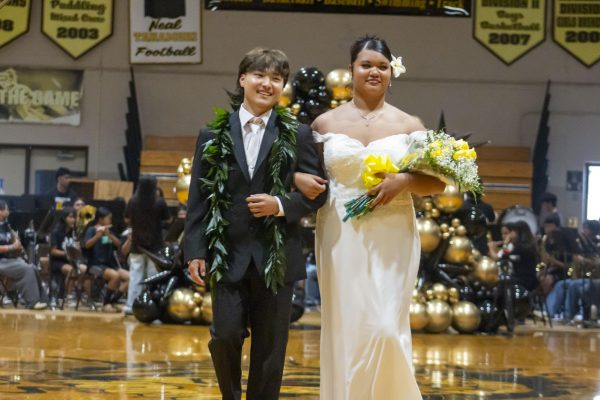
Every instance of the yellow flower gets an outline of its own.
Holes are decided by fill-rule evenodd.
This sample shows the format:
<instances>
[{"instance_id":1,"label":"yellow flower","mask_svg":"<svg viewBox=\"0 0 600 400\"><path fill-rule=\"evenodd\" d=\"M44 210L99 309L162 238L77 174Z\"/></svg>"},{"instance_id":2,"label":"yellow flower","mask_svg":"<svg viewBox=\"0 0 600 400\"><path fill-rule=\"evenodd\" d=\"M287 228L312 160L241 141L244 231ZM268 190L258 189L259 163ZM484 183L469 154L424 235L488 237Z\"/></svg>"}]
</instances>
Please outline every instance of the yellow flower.
<instances>
[{"instance_id":1,"label":"yellow flower","mask_svg":"<svg viewBox=\"0 0 600 400\"><path fill-rule=\"evenodd\" d=\"M453 158L455 160L462 158L476 159L477 155L474 149L468 149L466 150L459 150L454 153Z\"/></svg>"},{"instance_id":2,"label":"yellow flower","mask_svg":"<svg viewBox=\"0 0 600 400\"><path fill-rule=\"evenodd\" d=\"M380 183L383 179L377 176L377 174L394 173L399 172L399 168L392 163L388 155L382 155L378 156L372 155L368 155L365 159L365 168L362 174L362 179L366 188L369 189Z\"/></svg>"},{"instance_id":3,"label":"yellow flower","mask_svg":"<svg viewBox=\"0 0 600 400\"><path fill-rule=\"evenodd\" d=\"M441 148L437 148L433 150L430 153L432 157L437 158L441 157L443 154L443 150Z\"/></svg>"},{"instance_id":4,"label":"yellow flower","mask_svg":"<svg viewBox=\"0 0 600 400\"><path fill-rule=\"evenodd\" d=\"M469 148L469 146L467 142L461 139L459 140L454 142L454 148L458 150L468 150Z\"/></svg>"}]
</instances>

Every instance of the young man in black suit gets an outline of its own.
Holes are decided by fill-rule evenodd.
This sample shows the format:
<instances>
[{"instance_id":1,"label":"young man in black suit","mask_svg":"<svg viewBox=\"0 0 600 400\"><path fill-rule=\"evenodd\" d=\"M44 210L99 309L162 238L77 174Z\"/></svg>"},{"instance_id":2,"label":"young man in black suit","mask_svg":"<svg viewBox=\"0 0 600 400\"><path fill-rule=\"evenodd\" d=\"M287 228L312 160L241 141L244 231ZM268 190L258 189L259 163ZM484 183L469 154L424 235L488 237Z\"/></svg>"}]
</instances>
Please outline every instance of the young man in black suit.
<instances>
[{"instance_id":1,"label":"young man in black suit","mask_svg":"<svg viewBox=\"0 0 600 400\"><path fill-rule=\"evenodd\" d=\"M289 327L293 282L306 278L304 259L302 255L299 219L323 206L326 199L326 191L312 201L291 189L294 171L324 176L309 127L298 123L286 112L276 107L289 74L289 65L286 55L278 50L256 48L246 54L239 67L237 90L232 97L233 103L240 105L235 112L214 121L209 128L200 130L192 171L185 235L185 256L192 279L202 286L207 272L211 277L213 299L213 321L209 346L223 399L241 399L241 353L249 322L252 338L247 395L247 400L275 400L279 398Z\"/></svg>"}]
</instances>

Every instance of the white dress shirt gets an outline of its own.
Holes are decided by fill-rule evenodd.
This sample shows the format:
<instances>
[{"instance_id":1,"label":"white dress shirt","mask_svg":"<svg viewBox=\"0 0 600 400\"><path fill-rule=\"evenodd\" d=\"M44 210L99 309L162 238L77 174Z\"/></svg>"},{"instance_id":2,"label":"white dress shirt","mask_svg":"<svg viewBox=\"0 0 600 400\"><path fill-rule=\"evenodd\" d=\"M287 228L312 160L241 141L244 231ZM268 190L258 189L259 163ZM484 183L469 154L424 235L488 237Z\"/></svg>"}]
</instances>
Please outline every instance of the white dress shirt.
<instances>
[{"instance_id":1,"label":"white dress shirt","mask_svg":"<svg viewBox=\"0 0 600 400\"><path fill-rule=\"evenodd\" d=\"M242 129L242 133L245 153L250 179L254 174L257 160L267 124L272 112L272 109L257 117L262 120L262 125L250 122L256 117L246 109L243 104L239 109L239 116ZM285 216L282 205L281 200L275 196L279 207L279 213L275 216Z\"/></svg>"}]
</instances>

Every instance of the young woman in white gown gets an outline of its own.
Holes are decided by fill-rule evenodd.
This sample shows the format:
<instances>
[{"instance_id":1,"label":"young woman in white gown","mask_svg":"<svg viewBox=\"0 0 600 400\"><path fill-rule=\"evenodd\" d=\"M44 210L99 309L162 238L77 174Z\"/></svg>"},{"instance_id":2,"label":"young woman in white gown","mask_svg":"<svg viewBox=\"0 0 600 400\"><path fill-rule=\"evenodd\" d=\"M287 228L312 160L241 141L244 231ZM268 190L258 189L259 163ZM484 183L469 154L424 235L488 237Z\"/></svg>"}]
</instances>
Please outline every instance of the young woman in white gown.
<instances>
[{"instance_id":1,"label":"young woman in white gown","mask_svg":"<svg viewBox=\"0 0 600 400\"><path fill-rule=\"evenodd\" d=\"M445 185L434 177L406 173L387 174L382 183L372 189L377 194L375 210L363 217L342 222L345 202L366 192L361 177L365 157L370 154L378 155L387 154L395 164L405 155L410 142L422 138L425 130L419 119L404 112L385 102L385 97L392 75L392 56L384 40L374 37L363 37L352 46L350 70L353 78L353 100L320 116L313 125L316 141L323 143L324 160L329 179L329 197L325 206L318 212L316 250L322 314L320 399L325 400L414 400L422 398L413 374L409 307L420 260L420 245L411 193L426 195L443 191ZM323 182L311 175L296 175L296 186L309 197L316 196L323 188Z\"/></svg>"}]
</instances>

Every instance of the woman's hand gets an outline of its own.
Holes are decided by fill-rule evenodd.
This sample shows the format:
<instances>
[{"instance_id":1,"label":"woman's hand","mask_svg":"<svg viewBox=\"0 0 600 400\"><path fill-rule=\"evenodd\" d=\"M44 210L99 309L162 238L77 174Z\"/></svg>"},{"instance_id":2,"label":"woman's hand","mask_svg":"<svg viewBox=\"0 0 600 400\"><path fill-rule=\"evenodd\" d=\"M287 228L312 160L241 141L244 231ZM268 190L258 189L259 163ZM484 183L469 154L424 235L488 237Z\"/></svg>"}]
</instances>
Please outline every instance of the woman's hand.
<instances>
[{"instance_id":1,"label":"woman's hand","mask_svg":"<svg viewBox=\"0 0 600 400\"><path fill-rule=\"evenodd\" d=\"M327 180L315 175L300 172L296 172L294 175L294 183L297 189L306 197L311 200L313 200L326 190Z\"/></svg>"},{"instance_id":2,"label":"woman's hand","mask_svg":"<svg viewBox=\"0 0 600 400\"><path fill-rule=\"evenodd\" d=\"M377 195L370 206L373 208L379 205L385 205L389 203L400 193L407 190L411 182L411 175L408 173L387 173L385 176L383 181L369 190L369 195Z\"/></svg>"}]
</instances>

